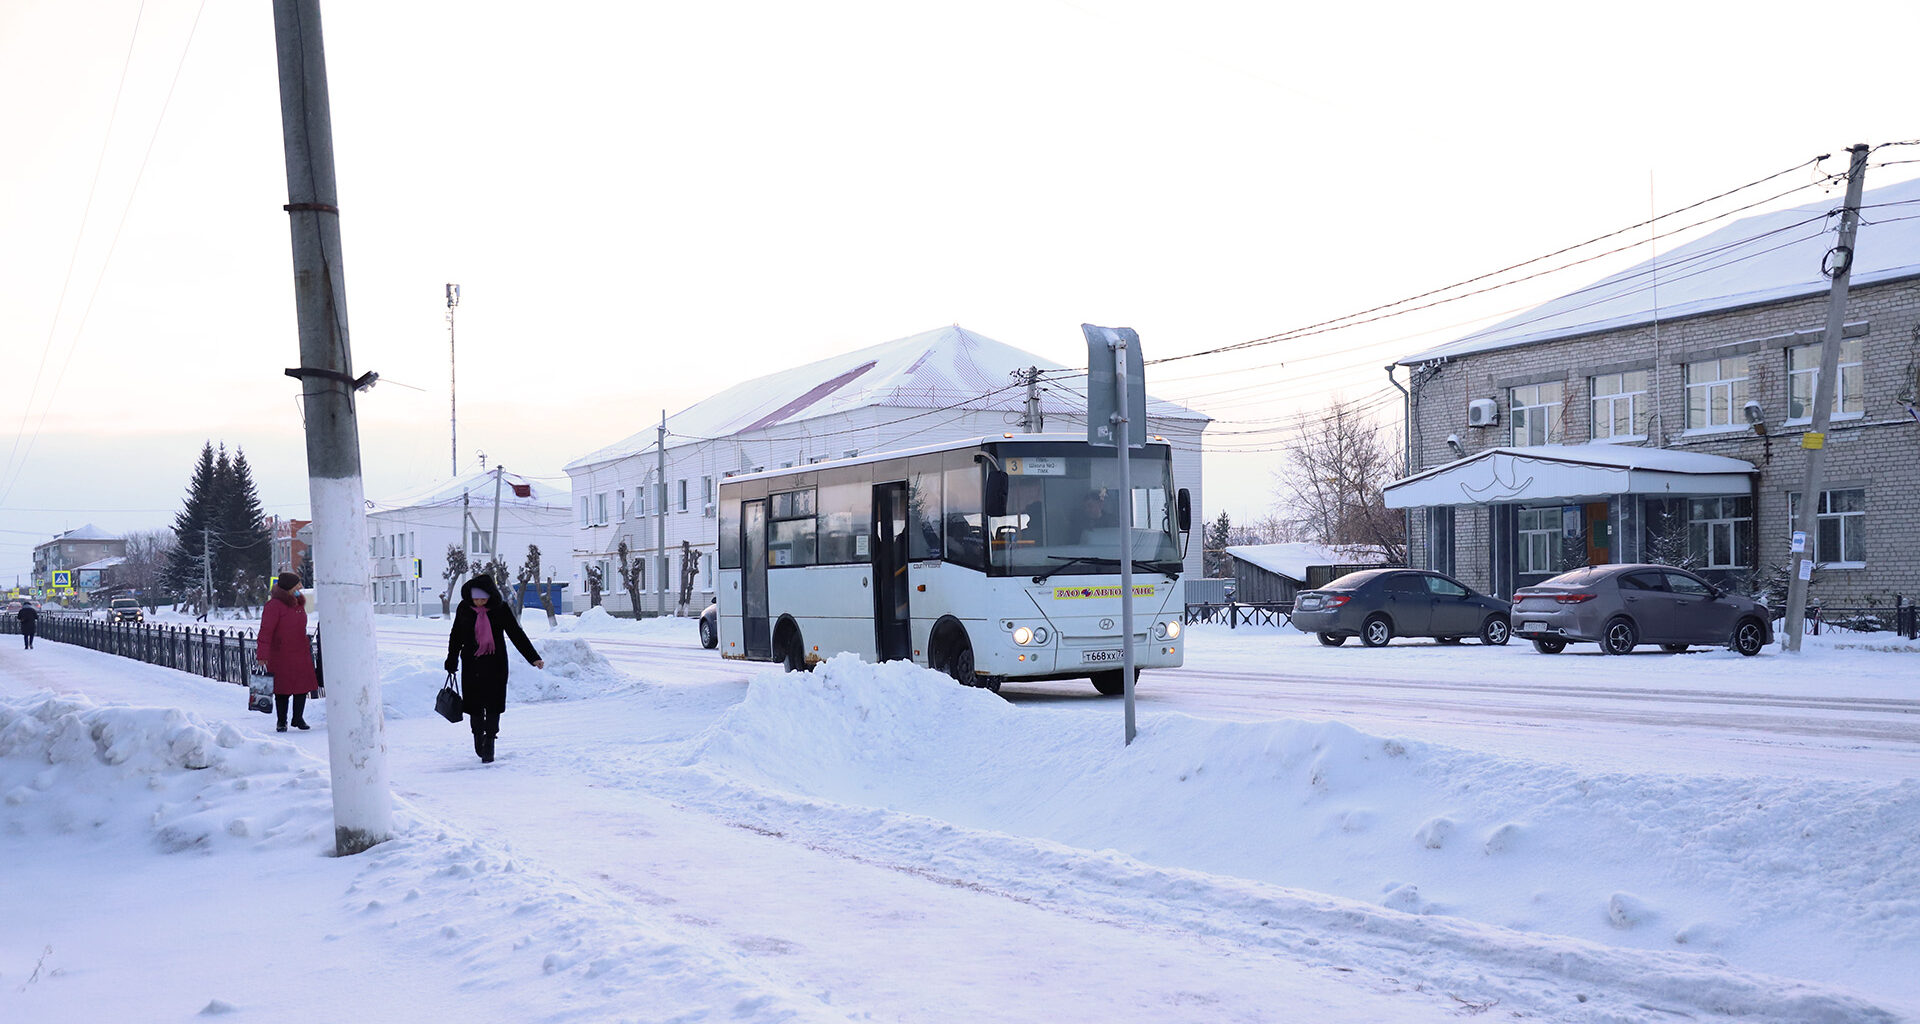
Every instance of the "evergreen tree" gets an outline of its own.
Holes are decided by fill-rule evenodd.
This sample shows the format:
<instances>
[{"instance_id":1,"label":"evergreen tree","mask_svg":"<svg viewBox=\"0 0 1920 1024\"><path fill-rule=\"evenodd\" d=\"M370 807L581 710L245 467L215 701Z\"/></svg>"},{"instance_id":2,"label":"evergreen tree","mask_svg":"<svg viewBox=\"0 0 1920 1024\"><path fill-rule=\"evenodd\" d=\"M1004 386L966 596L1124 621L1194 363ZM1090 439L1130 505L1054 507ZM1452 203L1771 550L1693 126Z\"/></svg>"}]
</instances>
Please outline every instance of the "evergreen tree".
<instances>
[{"instance_id":1,"label":"evergreen tree","mask_svg":"<svg viewBox=\"0 0 1920 1024\"><path fill-rule=\"evenodd\" d=\"M206 537L214 523L213 496L216 486L217 463L211 440L205 443L192 475L183 508L176 516L174 525L175 543L169 555L164 574L164 583L177 599L201 592L203 586Z\"/></svg>"},{"instance_id":2,"label":"evergreen tree","mask_svg":"<svg viewBox=\"0 0 1920 1024\"><path fill-rule=\"evenodd\" d=\"M265 583L271 567L271 536L244 451L238 448L229 462L220 497L220 542L216 547L215 565L225 569L223 578L229 581L226 596L235 603L251 604L255 595L264 595Z\"/></svg>"},{"instance_id":3,"label":"evergreen tree","mask_svg":"<svg viewBox=\"0 0 1920 1024\"><path fill-rule=\"evenodd\" d=\"M1208 578L1222 578L1232 574L1225 548L1230 545L1233 531L1228 512L1222 510L1216 520L1206 528L1203 543L1203 575Z\"/></svg>"}]
</instances>

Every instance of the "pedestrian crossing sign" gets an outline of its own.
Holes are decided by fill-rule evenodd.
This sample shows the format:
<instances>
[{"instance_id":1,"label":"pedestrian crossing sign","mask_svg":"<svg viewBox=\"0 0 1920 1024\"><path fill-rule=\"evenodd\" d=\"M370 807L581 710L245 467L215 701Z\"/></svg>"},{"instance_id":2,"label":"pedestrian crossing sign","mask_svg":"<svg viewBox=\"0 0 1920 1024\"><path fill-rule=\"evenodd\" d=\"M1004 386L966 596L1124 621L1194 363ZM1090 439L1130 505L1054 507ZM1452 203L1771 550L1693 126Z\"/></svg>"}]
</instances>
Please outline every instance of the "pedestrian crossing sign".
<instances>
[{"instance_id":1,"label":"pedestrian crossing sign","mask_svg":"<svg viewBox=\"0 0 1920 1024\"><path fill-rule=\"evenodd\" d=\"M52 573L52 580L51 585L56 588L69 589L72 587L71 576L71 571L65 570L57 570Z\"/></svg>"}]
</instances>

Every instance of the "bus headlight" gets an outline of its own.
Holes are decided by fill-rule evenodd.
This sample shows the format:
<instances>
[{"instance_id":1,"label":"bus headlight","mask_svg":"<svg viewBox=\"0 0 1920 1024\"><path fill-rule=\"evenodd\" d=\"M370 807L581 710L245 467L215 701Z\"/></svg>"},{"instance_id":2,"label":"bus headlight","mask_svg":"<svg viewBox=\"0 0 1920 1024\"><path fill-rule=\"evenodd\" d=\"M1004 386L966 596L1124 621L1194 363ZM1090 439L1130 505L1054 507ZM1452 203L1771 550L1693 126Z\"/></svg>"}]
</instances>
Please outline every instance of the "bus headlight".
<instances>
[{"instance_id":1,"label":"bus headlight","mask_svg":"<svg viewBox=\"0 0 1920 1024\"><path fill-rule=\"evenodd\" d=\"M1176 639L1180 633L1180 624L1176 621L1156 622L1154 629L1154 634L1157 639L1164 640Z\"/></svg>"},{"instance_id":2,"label":"bus headlight","mask_svg":"<svg viewBox=\"0 0 1920 1024\"><path fill-rule=\"evenodd\" d=\"M1012 634L1012 639L1017 645L1026 646L1032 642L1033 638L1033 632L1028 627L1022 626L1016 628Z\"/></svg>"},{"instance_id":3,"label":"bus headlight","mask_svg":"<svg viewBox=\"0 0 1920 1024\"><path fill-rule=\"evenodd\" d=\"M1036 627L1033 631L1033 642L1036 644L1046 644L1049 639L1049 633L1045 627Z\"/></svg>"}]
</instances>

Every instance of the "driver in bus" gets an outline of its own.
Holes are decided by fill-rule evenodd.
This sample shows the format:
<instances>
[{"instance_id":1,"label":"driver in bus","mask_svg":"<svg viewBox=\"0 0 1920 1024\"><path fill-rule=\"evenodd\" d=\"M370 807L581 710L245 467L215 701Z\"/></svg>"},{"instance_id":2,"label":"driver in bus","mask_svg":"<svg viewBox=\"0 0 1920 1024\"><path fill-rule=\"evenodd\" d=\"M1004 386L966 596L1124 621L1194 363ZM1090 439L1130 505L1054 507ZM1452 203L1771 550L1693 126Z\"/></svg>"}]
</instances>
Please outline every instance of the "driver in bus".
<instances>
[{"instance_id":1,"label":"driver in bus","mask_svg":"<svg viewBox=\"0 0 1920 1024\"><path fill-rule=\"evenodd\" d=\"M1087 494L1083 500L1082 505L1074 520L1075 533L1082 543L1088 542L1094 530L1108 528L1118 528L1118 523L1107 510L1105 489L1094 489Z\"/></svg>"}]
</instances>

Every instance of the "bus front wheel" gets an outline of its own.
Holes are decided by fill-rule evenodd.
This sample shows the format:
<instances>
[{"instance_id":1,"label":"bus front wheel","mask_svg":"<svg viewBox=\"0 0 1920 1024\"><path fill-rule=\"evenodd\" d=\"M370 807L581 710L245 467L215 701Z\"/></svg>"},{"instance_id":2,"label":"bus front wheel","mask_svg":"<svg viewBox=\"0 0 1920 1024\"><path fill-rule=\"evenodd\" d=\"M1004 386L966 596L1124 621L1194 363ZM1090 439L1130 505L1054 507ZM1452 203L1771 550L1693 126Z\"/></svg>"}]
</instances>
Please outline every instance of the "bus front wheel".
<instances>
[{"instance_id":1,"label":"bus front wheel","mask_svg":"<svg viewBox=\"0 0 1920 1024\"><path fill-rule=\"evenodd\" d=\"M936 625L931 651L930 667L952 678L963 685L972 686L982 685L975 672L976 665L973 651L964 627L955 620L947 619Z\"/></svg>"},{"instance_id":2,"label":"bus front wheel","mask_svg":"<svg viewBox=\"0 0 1920 1024\"><path fill-rule=\"evenodd\" d=\"M1097 673L1091 676L1091 680L1098 693L1107 696L1116 696L1124 694L1124 670ZM1134 679L1137 686L1140 673L1138 668L1134 670Z\"/></svg>"},{"instance_id":3,"label":"bus front wheel","mask_svg":"<svg viewBox=\"0 0 1920 1024\"><path fill-rule=\"evenodd\" d=\"M808 662L804 643L799 627L790 620L784 620L776 630L774 648L780 662L787 671L811 671L812 667Z\"/></svg>"}]
</instances>

